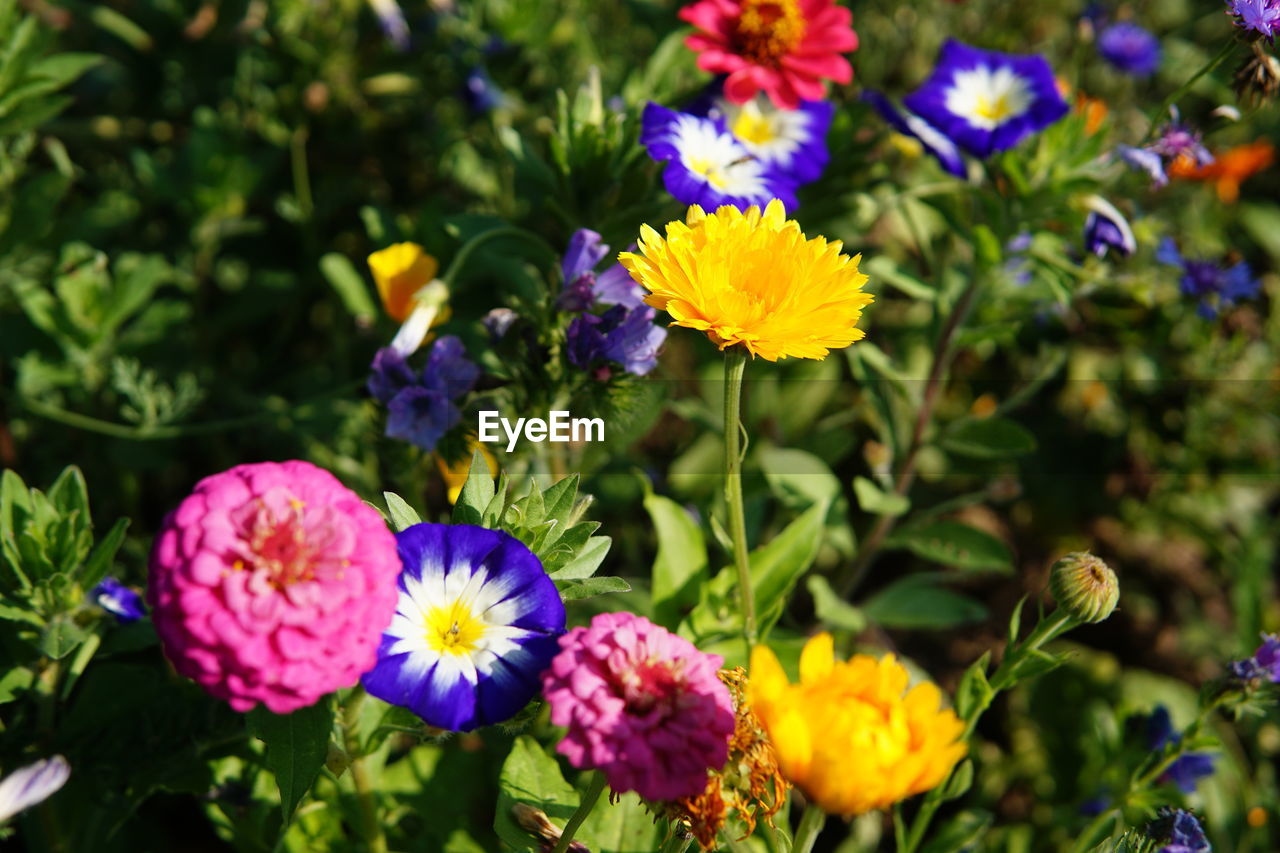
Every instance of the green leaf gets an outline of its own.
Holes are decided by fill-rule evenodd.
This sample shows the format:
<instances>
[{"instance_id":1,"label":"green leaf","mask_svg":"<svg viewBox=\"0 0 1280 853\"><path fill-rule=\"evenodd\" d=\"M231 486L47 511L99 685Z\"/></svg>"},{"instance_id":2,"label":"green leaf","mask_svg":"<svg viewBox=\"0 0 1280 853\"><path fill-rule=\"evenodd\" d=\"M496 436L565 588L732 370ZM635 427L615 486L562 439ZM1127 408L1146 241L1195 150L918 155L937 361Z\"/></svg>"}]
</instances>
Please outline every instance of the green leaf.
<instances>
[{"instance_id":1,"label":"green leaf","mask_svg":"<svg viewBox=\"0 0 1280 853\"><path fill-rule=\"evenodd\" d=\"M829 628L844 630L856 633L864 630L867 624L867 619L860 609L840 598L831 587L827 578L819 574L810 574L806 580L806 584L814 602L815 613L819 621Z\"/></svg>"},{"instance_id":2,"label":"green leaf","mask_svg":"<svg viewBox=\"0 0 1280 853\"><path fill-rule=\"evenodd\" d=\"M383 494L388 510L388 516L395 531L400 532L415 524L421 523L422 519L416 511L405 501L393 492L384 490Z\"/></svg>"},{"instance_id":3,"label":"green leaf","mask_svg":"<svg viewBox=\"0 0 1280 853\"><path fill-rule=\"evenodd\" d=\"M966 794L972 785L974 777L974 769L972 760L966 759L959 764L953 772L941 795L942 801L948 801L960 798Z\"/></svg>"},{"instance_id":4,"label":"green leaf","mask_svg":"<svg viewBox=\"0 0 1280 853\"><path fill-rule=\"evenodd\" d=\"M956 689L955 700L956 713L962 719L968 721L984 710L995 694L989 682L986 673L992 653L987 651L965 671Z\"/></svg>"},{"instance_id":5,"label":"green leaf","mask_svg":"<svg viewBox=\"0 0 1280 853\"><path fill-rule=\"evenodd\" d=\"M941 826L921 849L921 853L957 853L970 849L984 834L993 821L993 816L988 812L977 810L968 810L960 813Z\"/></svg>"},{"instance_id":6,"label":"green leaf","mask_svg":"<svg viewBox=\"0 0 1280 853\"><path fill-rule=\"evenodd\" d=\"M101 64L104 58L100 55L78 52L62 52L44 58L33 64L28 71L28 76L49 80L58 88L68 85L94 66Z\"/></svg>"},{"instance_id":7,"label":"green leaf","mask_svg":"<svg viewBox=\"0 0 1280 853\"><path fill-rule=\"evenodd\" d=\"M555 582L563 601L567 602L615 592L628 592L632 589L629 584L621 578L610 576L603 576L578 579L570 579L556 578Z\"/></svg>"},{"instance_id":8,"label":"green leaf","mask_svg":"<svg viewBox=\"0 0 1280 853\"><path fill-rule=\"evenodd\" d=\"M79 520L82 525L91 526L91 520L87 489L83 474L77 466L69 465L63 470L48 491L48 497L63 516L69 515L73 512L79 512Z\"/></svg>"},{"instance_id":9,"label":"green leaf","mask_svg":"<svg viewBox=\"0 0 1280 853\"><path fill-rule=\"evenodd\" d=\"M540 850L539 839L520 828L512 810L519 804L537 809L545 814L555 825L562 827L572 815L581 800L578 792L565 781L557 761L546 753L534 738L525 735L516 738L502 767L499 779L499 792L494 819L494 830L501 840L518 851Z\"/></svg>"},{"instance_id":10,"label":"green leaf","mask_svg":"<svg viewBox=\"0 0 1280 853\"><path fill-rule=\"evenodd\" d=\"M67 656L89 637L90 631L74 621L70 614L62 614L53 618L44 629L40 645L42 653L55 661Z\"/></svg>"},{"instance_id":11,"label":"green leaf","mask_svg":"<svg viewBox=\"0 0 1280 853\"><path fill-rule=\"evenodd\" d=\"M659 850L662 842L661 829L652 815L635 794L625 794L616 803L600 802L584 822L578 835L592 853L646 853Z\"/></svg>"},{"instance_id":12,"label":"green leaf","mask_svg":"<svg viewBox=\"0 0 1280 853\"><path fill-rule=\"evenodd\" d=\"M117 520L92 551L79 572L79 582L86 590L96 586L109 571L114 562L116 554L124 539L130 520L125 517Z\"/></svg>"},{"instance_id":13,"label":"green leaf","mask_svg":"<svg viewBox=\"0 0 1280 853\"><path fill-rule=\"evenodd\" d=\"M330 697L325 697L317 703L285 715L272 714L263 706L258 706L247 714L247 722L251 734L266 744L265 766L274 774L279 789L284 822L287 827L298 804L310 789L326 760L334 719L334 713Z\"/></svg>"},{"instance_id":14,"label":"green leaf","mask_svg":"<svg viewBox=\"0 0 1280 853\"><path fill-rule=\"evenodd\" d=\"M941 442L942 446L953 454L979 459L997 460L1028 454L1036 449L1037 443L1033 434L1016 422L1005 418L991 417L979 420L971 419L960 421L945 434Z\"/></svg>"},{"instance_id":15,"label":"green leaf","mask_svg":"<svg viewBox=\"0 0 1280 853\"><path fill-rule=\"evenodd\" d=\"M452 519L455 524L465 524L482 525L487 510L496 493L493 480L489 473L488 465L478 448L473 453L467 479L455 504Z\"/></svg>"},{"instance_id":16,"label":"green leaf","mask_svg":"<svg viewBox=\"0 0 1280 853\"><path fill-rule=\"evenodd\" d=\"M1025 657L1017 661L1011 669L1016 680L1027 680L1045 674L1063 665L1067 657L1050 653L1040 649L1033 649L1026 653Z\"/></svg>"},{"instance_id":17,"label":"green leaf","mask_svg":"<svg viewBox=\"0 0 1280 853\"><path fill-rule=\"evenodd\" d=\"M611 537L603 536L593 536L573 559L565 563L559 569L549 573L552 578L558 580L574 580L590 578L597 570L609 552L612 542Z\"/></svg>"},{"instance_id":18,"label":"green leaf","mask_svg":"<svg viewBox=\"0 0 1280 853\"><path fill-rule=\"evenodd\" d=\"M865 512L878 515L897 516L904 514L910 509L910 500L904 495L886 492L868 478L858 476L853 479L853 489L859 505Z\"/></svg>"},{"instance_id":19,"label":"green leaf","mask_svg":"<svg viewBox=\"0 0 1280 853\"><path fill-rule=\"evenodd\" d=\"M956 521L940 521L924 525L900 529L886 541L885 547L906 549L927 560L970 571L986 571L1013 572L1012 556L1004 543L989 534Z\"/></svg>"},{"instance_id":20,"label":"green leaf","mask_svg":"<svg viewBox=\"0 0 1280 853\"><path fill-rule=\"evenodd\" d=\"M509 485L509 477L504 470L499 475L496 491L484 509L481 520L481 526L493 529L497 528L506 509L506 502Z\"/></svg>"},{"instance_id":21,"label":"green leaf","mask_svg":"<svg viewBox=\"0 0 1280 853\"><path fill-rule=\"evenodd\" d=\"M684 508L675 502L648 489L646 480L644 506L652 522L657 540L657 551L652 570L652 599L656 622L672 630L679 623L681 611L697 602L698 584L706 574L708 559L704 535L699 525Z\"/></svg>"},{"instance_id":22,"label":"green leaf","mask_svg":"<svg viewBox=\"0 0 1280 853\"><path fill-rule=\"evenodd\" d=\"M863 607L863 611L870 620L885 627L902 628L941 629L982 621L987 615L986 608L981 603L948 589L936 585L937 575L928 574L911 576L897 581L876 593Z\"/></svg>"},{"instance_id":23,"label":"green leaf","mask_svg":"<svg viewBox=\"0 0 1280 853\"><path fill-rule=\"evenodd\" d=\"M336 252L330 252L322 256L319 262L320 271L338 295L349 314L360 324L371 324L377 318L377 310L364 280L351 262L346 256Z\"/></svg>"},{"instance_id":24,"label":"green leaf","mask_svg":"<svg viewBox=\"0 0 1280 853\"><path fill-rule=\"evenodd\" d=\"M751 552L750 563L753 589L762 634L768 630L781 614L785 602L795 584L811 566L821 546L824 526L829 504L824 501L815 504L795 519L769 543Z\"/></svg>"},{"instance_id":25,"label":"green leaf","mask_svg":"<svg viewBox=\"0 0 1280 853\"><path fill-rule=\"evenodd\" d=\"M780 448L765 448L758 453L759 463L772 490L784 504L795 509L804 509L818 503L831 504L841 495L840 482L821 458L803 450Z\"/></svg>"}]
</instances>

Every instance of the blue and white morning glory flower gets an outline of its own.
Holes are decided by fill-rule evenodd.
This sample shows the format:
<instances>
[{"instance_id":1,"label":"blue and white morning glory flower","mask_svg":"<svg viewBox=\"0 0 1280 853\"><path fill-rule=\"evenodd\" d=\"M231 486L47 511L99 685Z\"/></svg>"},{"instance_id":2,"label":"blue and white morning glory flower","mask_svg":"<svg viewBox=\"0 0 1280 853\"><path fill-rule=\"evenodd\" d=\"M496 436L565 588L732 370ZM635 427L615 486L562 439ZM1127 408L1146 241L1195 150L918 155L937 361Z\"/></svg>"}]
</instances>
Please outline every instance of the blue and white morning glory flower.
<instances>
[{"instance_id":1,"label":"blue and white morning glory flower","mask_svg":"<svg viewBox=\"0 0 1280 853\"><path fill-rule=\"evenodd\" d=\"M17 769L0 781L0 824L28 808L42 802L62 788L70 776L70 767L64 756L57 755Z\"/></svg>"},{"instance_id":2,"label":"blue and white morning glory flower","mask_svg":"<svg viewBox=\"0 0 1280 853\"><path fill-rule=\"evenodd\" d=\"M916 139L939 163L948 172L960 178L967 177L967 167L960 150L949 137L918 116L900 109L881 93L873 90L867 90L862 97L873 106L892 127L900 133Z\"/></svg>"},{"instance_id":3,"label":"blue and white morning glory flower","mask_svg":"<svg viewBox=\"0 0 1280 853\"><path fill-rule=\"evenodd\" d=\"M120 624L130 624L143 618L146 614L146 608L139 594L113 577L107 576L91 590L90 597L96 604L113 615Z\"/></svg>"},{"instance_id":4,"label":"blue and white morning glory flower","mask_svg":"<svg viewBox=\"0 0 1280 853\"><path fill-rule=\"evenodd\" d=\"M1129 223L1122 213L1109 202L1096 194L1086 199L1086 204L1090 211L1084 225L1084 239L1087 250L1101 258L1106 256L1110 250L1114 250L1124 257L1132 255L1136 249L1136 239Z\"/></svg>"},{"instance_id":5,"label":"blue and white morning glory flower","mask_svg":"<svg viewBox=\"0 0 1280 853\"><path fill-rule=\"evenodd\" d=\"M389 703L409 708L431 726L454 731L466 731L510 719L538 693L540 676L558 650L558 637L564 633L566 616L563 602L537 557L520 541L503 532L470 525L415 524L396 535L403 566L397 610L380 643L374 668L361 679L367 692Z\"/></svg>"},{"instance_id":6,"label":"blue and white morning glory flower","mask_svg":"<svg viewBox=\"0 0 1280 853\"><path fill-rule=\"evenodd\" d=\"M795 183L780 171L757 158L729 132L722 120L673 111L650 101L643 112L641 142L654 160L667 162L663 175L664 184L669 193L683 204L698 205L710 210L726 205L744 208L755 205L763 207L774 198L780 199L787 210L795 209Z\"/></svg>"},{"instance_id":7,"label":"blue and white morning glory flower","mask_svg":"<svg viewBox=\"0 0 1280 853\"><path fill-rule=\"evenodd\" d=\"M704 113L711 118L720 120L737 141L762 163L777 170L796 184L810 183L820 177L829 160L826 138L835 110L833 103L825 101L802 101L798 109L790 110L779 108L762 94L742 104L734 104L723 97L713 96ZM690 111L699 114L704 112L695 108Z\"/></svg>"},{"instance_id":8,"label":"blue and white morning glory flower","mask_svg":"<svg viewBox=\"0 0 1280 853\"><path fill-rule=\"evenodd\" d=\"M1060 93L1048 62L1040 55L1017 55L979 49L949 39L944 45L936 68L921 88L904 98L904 105L967 151L980 158L1014 147L1024 138L1056 122L1068 113L1069 106Z\"/></svg>"}]
</instances>

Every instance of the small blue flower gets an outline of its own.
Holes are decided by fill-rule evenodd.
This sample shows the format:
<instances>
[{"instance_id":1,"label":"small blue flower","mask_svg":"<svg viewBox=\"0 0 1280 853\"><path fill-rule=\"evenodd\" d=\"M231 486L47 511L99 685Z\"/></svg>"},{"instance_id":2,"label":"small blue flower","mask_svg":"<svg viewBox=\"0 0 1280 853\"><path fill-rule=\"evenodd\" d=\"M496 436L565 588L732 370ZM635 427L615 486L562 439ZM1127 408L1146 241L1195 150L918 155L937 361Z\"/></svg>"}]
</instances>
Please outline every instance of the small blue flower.
<instances>
[{"instance_id":1,"label":"small blue flower","mask_svg":"<svg viewBox=\"0 0 1280 853\"><path fill-rule=\"evenodd\" d=\"M826 138L835 110L834 104L824 101L802 101L798 109L790 110L777 107L766 97L759 95L743 104L736 104L719 95L723 83L716 83L707 96L687 108L690 114L707 116L721 123L748 152L767 167L777 171L798 185L812 182L820 177L829 160Z\"/></svg>"},{"instance_id":2,"label":"small blue flower","mask_svg":"<svg viewBox=\"0 0 1280 853\"><path fill-rule=\"evenodd\" d=\"M476 113L487 113L500 106L503 102L503 95L501 89L496 85L483 66L473 66L465 77L463 96L470 109Z\"/></svg>"},{"instance_id":3,"label":"small blue flower","mask_svg":"<svg viewBox=\"0 0 1280 853\"><path fill-rule=\"evenodd\" d=\"M106 576L93 589L89 596L96 604L114 616L119 624L129 624L146 617L146 608L139 594L112 577Z\"/></svg>"},{"instance_id":4,"label":"small blue flower","mask_svg":"<svg viewBox=\"0 0 1280 853\"><path fill-rule=\"evenodd\" d=\"M1159 40L1149 31L1132 22L1120 22L1104 28L1098 37L1098 49L1103 58L1122 72L1137 76L1148 76L1156 71L1161 62L1161 49Z\"/></svg>"},{"instance_id":5,"label":"small blue flower","mask_svg":"<svg viewBox=\"0 0 1280 853\"><path fill-rule=\"evenodd\" d=\"M471 525L416 524L397 534L398 548L404 567L400 577L398 610L383 635L374 667L361 680L368 693L393 704L408 708L430 725L453 731L468 731L507 720L519 712L539 692L539 676L558 651L558 637L565 632L566 612L558 591L536 556L522 543L508 534Z\"/></svg>"},{"instance_id":6,"label":"small blue flower","mask_svg":"<svg viewBox=\"0 0 1280 853\"><path fill-rule=\"evenodd\" d=\"M480 373L479 368L467 358L461 340L452 336L444 336L434 341L427 363L419 375L409 367L403 355L389 347L380 349L375 355L368 383L369 392L389 409L386 432L389 437L405 440L426 450L432 450L443 435L461 421L461 413L454 401L472 389Z\"/></svg>"},{"instance_id":7,"label":"small blue flower","mask_svg":"<svg viewBox=\"0 0 1280 853\"><path fill-rule=\"evenodd\" d=\"M645 304L631 309L616 304L601 315L585 313L574 318L567 331L566 348L570 363L585 370L604 360L622 365L625 371L634 375L646 375L656 365L658 352L667 335L667 330L654 324L657 310Z\"/></svg>"},{"instance_id":8,"label":"small blue flower","mask_svg":"<svg viewBox=\"0 0 1280 853\"><path fill-rule=\"evenodd\" d=\"M1280 683L1280 635L1264 635L1260 645L1252 657L1231 663L1229 669L1235 677L1245 681L1264 679L1273 683Z\"/></svg>"},{"instance_id":9,"label":"small blue flower","mask_svg":"<svg viewBox=\"0 0 1280 853\"><path fill-rule=\"evenodd\" d=\"M1158 248L1156 259L1162 263L1180 267L1183 273L1180 282L1180 288L1183 294L1196 299L1198 303L1197 312L1206 319L1214 319L1222 310L1231 306L1240 300L1256 296L1261 288L1261 282L1254 277L1247 263L1242 261L1225 268L1218 262L1207 259L1186 258L1180 253L1173 239L1166 238Z\"/></svg>"},{"instance_id":10,"label":"small blue flower","mask_svg":"<svg viewBox=\"0 0 1280 853\"><path fill-rule=\"evenodd\" d=\"M959 149L949 137L920 117L908 112L902 111L880 92L868 89L863 96L882 116L886 121L900 133L917 139L921 144L939 163L947 172L964 179L967 175L967 167Z\"/></svg>"},{"instance_id":11,"label":"small blue flower","mask_svg":"<svg viewBox=\"0 0 1280 853\"><path fill-rule=\"evenodd\" d=\"M1236 17L1238 26L1257 33L1271 42L1280 30L1280 0L1228 0L1228 13Z\"/></svg>"},{"instance_id":12,"label":"small blue flower","mask_svg":"<svg viewBox=\"0 0 1280 853\"><path fill-rule=\"evenodd\" d=\"M1213 757L1205 753L1187 753L1175 760L1160 777L1160 781L1173 783L1184 793L1191 793L1195 791L1198 779L1212 775L1214 771ZM1170 744L1175 745L1181 741L1181 735L1174 731L1168 709L1162 705L1158 705L1146 719L1146 731L1148 748L1153 751L1160 751Z\"/></svg>"},{"instance_id":13,"label":"small blue flower","mask_svg":"<svg viewBox=\"0 0 1280 853\"><path fill-rule=\"evenodd\" d=\"M1091 196L1087 202L1090 209L1084 228L1084 240L1086 249L1101 258L1106 256L1110 250L1115 249L1122 257L1128 257L1136 251L1136 239L1126 218L1110 203L1098 196Z\"/></svg>"},{"instance_id":14,"label":"small blue flower","mask_svg":"<svg viewBox=\"0 0 1280 853\"><path fill-rule=\"evenodd\" d=\"M1166 809L1161 811L1147 829L1147 835L1160 842L1167 842L1155 853L1211 853L1211 846L1198 820L1191 813L1181 809Z\"/></svg>"},{"instance_id":15,"label":"small blue flower","mask_svg":"<svg viewBox=\"0 0 1280 853\"><path fill-rule=\"evenodd\" d=\"M1161 155L1149 148L1142 148L1126 145L1118 145L1115 151L1124 162L1132 168L1146 172L1156 188L1163 188L1168 182L1164 159Z\"/></svg>"},{"instance_id":16,"label":"small blue flower","mask_svg":"<svg viewBox=\"0 0 1280 853\"><path fill-rule=\"evenodd\" d=\"M609 246L603 243L601 234L589 229L579 229L572 235L562 262L563 289L557 300L557 308L566 311L585 311L596 301L595 293L596 281L595 268L609 252Z\"/></svg>"},{"instance_id":17,"label":"small blue flower","mask_svg":"<svg viewBox=\"0 0 1280 853\"><path fill-rule=\"evenodd\" d=\"M650 102L642 114L641 142L655 161L667 163L662 176L667 191L683 204L698 205L710 211L725 205L744 208L754 205L763 207L774 198L780 199L788 212L796 207L795 183L787 176L758 159L729 132L723 121L674 111Z\"/></svg>"},{"instance_id":18,"label":"small blue flower","mask_svg":"<svg viewBox=\"0 0 1280 853\"><path fill-rule=\"evenodd\" d=\"M1019 55L983 50L949 39L944 45L936 68L921 88L903 99L906 108L939 130L961 147L980 158L1014 147L1026 137L1056 122L1069 112L1069 106L1058 90L1052 69L1046 60L1038 55Z\"/></svg>"}]
</instances>

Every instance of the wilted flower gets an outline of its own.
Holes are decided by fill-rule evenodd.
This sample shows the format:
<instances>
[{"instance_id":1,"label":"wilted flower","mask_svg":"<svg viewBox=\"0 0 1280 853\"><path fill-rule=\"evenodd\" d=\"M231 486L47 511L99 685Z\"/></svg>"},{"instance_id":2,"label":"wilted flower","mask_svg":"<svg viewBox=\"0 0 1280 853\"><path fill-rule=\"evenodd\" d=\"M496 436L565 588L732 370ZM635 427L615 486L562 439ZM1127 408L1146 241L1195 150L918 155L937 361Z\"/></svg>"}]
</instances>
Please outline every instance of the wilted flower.
<instances>
[{"instance_id":1,"label":"wilted flower","mask_svg":"<svg viewBox=\"0 0 1280 853\"><path fill-rule=\"evenodd\" d=\"M1159 41L1151 32L1132 22L1118 22L1103 29L1098 38L1098 49L1103 58L1122 72L1139 76L1146 76L1156 72L1161 60L1161 50Z\"/></svg>"},{"instance_id":2,"label":"wilted flower","mask_svg":"<svg viewBox=\"0 0 1280 853\"><path fill-rule=\"evenodd\" d=\"M1263 49L1260 44L1254 43L1252 54L1237 71L1234 78L1235 88L1241 99L1252 106L1258 106L1264 101L1280 96L1280 60Z\"/></svg>"},{"instance_id":3,"label":"wilted flower","mask_svg":"<svg viewBox=\"0 0 1280 853\"><path fill-rule=\"evenodd\" d=\"M1261 37L1271 41L1280 29L1280 0L1228 0L1228 14L1234 16L1236 25Z\"/></svg>"},{"instance_id":4,"label":"wilted flower","mask_svg":"<svg viewBox=\"0 0 1280 853\"><path fill-rule=\"evenodd\" d=\"M565 610L558 592L538 559L523 543L506 533L470 525L448 525L420 523L396 534L398 551L403 564L395 613L382 635L375 665L361 679L367 692L389 703L409 708L430 725L453 731L467 731L506 720L518 713L538 692L538 676L556 653L558 637L565 631Z\"/></svg>"},{"instance_id":5,"label":"wilted flower","mask_svg":"<svg viewBox=\"0 0 1280 853\"><path fill-rule=\"evenodd\" d=\"M1048 62L1040 55L1019 55L983 50L949 39L943 46L936 68L921 88L904 98L903 103L908 109L975 156L982 158L1013 147L1026 137L1056 122L1069 112L1069 106L1061 95Z\"/></svg>"},{"instance_id":6,"label":"wilted flower","mask_svg":"<svg viewBox=\"0 0 1280 853\"><path fill-rule=\"evenodd\" d=\"M711 118L676 112L650 101L643 112L641 142L655 161L666 162L662 179L668 192L681 203L712 207L727 205L742 207L767 204L770 199L780 198L791 207L795 202L795 185L786 175L756 158L718 121Z\"/></svg>"},{"instance_id":7,"label":"wilted flower","mask_svg":"<svg viewBox=\"0 0 1280 853\"><path fill-rule=\"evenodd\" d=\"M113 615L120 624L130 624L145 617L146 610L140 595L113 577L108 576L95 586L90 594L90 598L102 608Z\"/></svg>"},{"instance_id":8,"label":"wilted flower","mask_svg":"<svg viewBox=\"0 0 1280 853\"><path fill-rule=\"evenodd\" d=\"M51 758L41 760L13 771L0 782L0 824L28 808L42 802L62 788L70 776L70 767L64 756L56 755Z\"/></svg>"},{"instance_id":9,"label":"wilted flower","mask_svg":"<svg viewBox=\"0 0 1280 853\"><path fill-rule=\"evenodd\" d=\"M615 793L634 791L647 800L665 801L698 795L706 785L708 770L724 766L736 720L729 691L716 675L723 659L697 650L690 642L632 613L606 613L595 616L588 628L576 627L560 640L561 650L541 677L553 724L569 729L557 748L574 767L600 769Z\"/></svg>"},{"instance_id":10,"label":"wilted flower","mask_svg":"<svg viewBox=\"0 0 1280 853\"><path fill-rule=\"evenodd\" d=\"M852 80L852 67L842 54L857 49L858 38L851 26L852 12L830 0L699 0L683 8L678 16L699 30L685 40L688 47L698 53L698 67L715 74L727 74L723 89L728 100L742 105L762 90L778 107L796 110L803 100L821 100L825 95L824 78L846 84Z\"/></svg>"},{"instance_id":11,"label":"wilted flower","mask_svg":"<svg viewBox=\"0 0 1280 853\"><path fill-rule=\"evenodd\" d=\"M480 374L479 368L467 358L461 341L453 336L443 336L433 343L427 363L419 373L411 369L402 355L390 347L381 349L375 354L368 383L368 391L388 409L386 435L407 441L426 450L433 450L442 436L461 421L461 412L454 401L472 389Z\"/></svg>"},{"instance_id":12,"label":"wilted flower","mask_svg":"<svg viewBox=\"0 0 1280 853\"><path fill-rule=\"evenodd\" d=\"M701 330L722 349L740 343L752 354L773 361L786 356L823 359L831 349L846 347L866 334L856 326L863 309L874 298L860 289L868 278L857 270L860 257L841 254L842 243L819 237L807 240L796 222L787 220L783 204L775 199L763 211L753 206L745 212L726 206L709 215L696 206L690 208L685 222L668 222L665 238L647 225L642 227L639 253L623 253L619 258L632 276L650 291L645 303L669 313L675 324Z\"/></svg>"},{"instance_id":13,"label":"wilted flower","mask_svg":"<svg viewBox=\"0 0 1280 853\"><path fill-rule=\"evenodd\" d=\"M395 610L394 579L401 569L394 538L378 513L326 471L303 461L244 464L204 479L164 521L151 555L148 597L156 630L173 667L241 712L262 703L273 713L284 714L311 704L334 689L352 686L373 663L378 638Z\"/></svg>"},{"instance_id":14,"label":"wilted flower","mask_svg":"<svg viewBox=\"0 0 1280 853\"><path fill-rule=\"evenodd\" d=\"M1263 635L1262 643L1251 657L1240 661L1236 661L1230 664L1230 670L1235 677L1245 681L1251 681L1255 679L1262 679L1275 683L1280 683L1280 635Z\"/></svg>"},{"instance_id":15,"label":"wilted flower","mask_svg":"<svg viewBox=\"0 0 1280 853\"><path fill-rule=\"evenodd\" d=\"M1074 552L1066 555L1055 562L1050 572L1050 591L1059 607L1074 619L1083 623L1095 623L1105 620L1114 610L1119 598L1119 585L1115 573L1105 562L1093 555L1085 552Z\"/></svg>"},{"instance_id":16,"label":"wilted flower","mask_svg":"<svg viewBox=\"0 0 1280 853\"><path fill-rule=\"evenodd\" d=\"M940 708L942 695L933 683L924 682L908 689L909 674L890 654L879 660L860 654L845 662L835 662L832 636L824 633L809 639L800 658L800 683L790 684L773 651L762 645L752 650L749 695L777 753L782 774L827 813L851 816L886 807L939 785L967 752L961 737L964 726L952 710Z\"/></svg>"},{"instance_id":17,"label":"wilted flower","mask_svg":"<svg viewBox=\"0 0 1280 853\"><path fill-rule=\"evenodd\" d=\"M967 168L960 150L948 136L920 117L900 109L881 93L873 90L868 90L863 93L863 98L873 105L886 121L899 132L915 139L932 155L947 172L962 178L967 177Z\"/></svg>"},{"instance_id":18,"label":"wilted flower","mask_svg":"<svg viewBox=\"0 0 1280 853\"><path fill-rule=\"evenodd\" d=\"M1205 165L1197 165L1185 159L1176 160L1169 166L1169 175L1173 177L1213 182L1219 199L1224 203L1234 203L1239 197L1241 183L1253 175L1267 168L1274 162L1275 150L1273 145L1264 139L1252 143L1234 147L1218 154L1213 161Z\"/></svg>"},{"instance_id":19,"label":"wilted flower","mask_svg":"<svg viewBox=\"0 0 1280 853\"><path fill-rule=\"evenodd\" d=\"M1188 753L1178 757L1160 776L1160 781L1174 784L1184 793L1194 793L1198 779L1213 775L1214 769L1213 756L1205 753ZM1177 745L1181 740L1181 735L1174 731L1168 708L1159 704L1146 719L1145 726L1148 749L1158 752L1169 745Z\"/></svg>"},{"instance_id":20,"label":"wilted flower","mask_svg":"<svg viewBox=\"0 0 1280 853\"><path fill-rule=\"evenodd\" d=\"M1197 312L1206 319L1214 319L1220 311L1235 304L1239 300L1255 296L1261 288L1261 282L1254 277L1248 265L1243 261L1227 267L1209 259L1186 258L1180 252L1172 239L1166 238L1161 244L1156 255L1157 261L1182 268L1180 288L1184 295L1194 298L1198 303Z\"/></svg>"},{"instance_id":21,"label":"wilted flower","mask_svg":"<svg viewBox=\"0 0 1280 853\"><path fill-rule=\"evenodd\" d=\"M545 812L527 804L516 802L511 809L512 816L521 829L539 838L541 842L540 847L541 853L551 853L563 835L563 831L549 820ZM591 853L590 849L580 841L572 840L564 853Z\"/></svg>"}]
</instances>

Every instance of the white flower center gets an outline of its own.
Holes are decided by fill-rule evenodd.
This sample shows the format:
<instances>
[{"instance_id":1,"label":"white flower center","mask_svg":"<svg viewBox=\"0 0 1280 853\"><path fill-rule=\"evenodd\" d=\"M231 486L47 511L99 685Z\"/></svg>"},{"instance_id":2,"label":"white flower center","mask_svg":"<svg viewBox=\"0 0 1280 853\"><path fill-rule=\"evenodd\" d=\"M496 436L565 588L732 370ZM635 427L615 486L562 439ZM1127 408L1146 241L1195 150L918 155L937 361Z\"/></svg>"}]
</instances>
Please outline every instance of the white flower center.
<instances>
[{"instance_id":1,"label":"white flower center","mask_svg":"<svg viewBox=\"0 0 1280 853\"><path fill-rule=\"evenodd\" d=\"M950 112L963 117L976 127L989 130L1026 112L1034 100L1027 80L1007 67L993 68L986 66L956 72L952 86L946 93L946 107Z\"/></svg>"},{"instance_id":2,"label":"white flower center","mask_svg":"<svg viewBox=\"0 0 1280 853\"><path fill-rule=\"evenodd\" d=\"M729 134L720 132L710 121L683 115L678 119L675 131L675 145L680 154L681 162L688 170L700 176L709 184L725 194L739 196L763 195L762 165Z\"/></svg>"},{"instance_id":3,"label":"white flower center","mask_svg":"<svg viewBox=\"0 0 1280 853\"><path fill-rule=\"evenodd\" d=\"M775 107L760 95L742 105L737 105L720 98L716 106L724 116L733 135L750 153L763 160L789 165L794 154L812 135L809 114L801 110L783 110Z\"/></svg>"}]
</instances>

